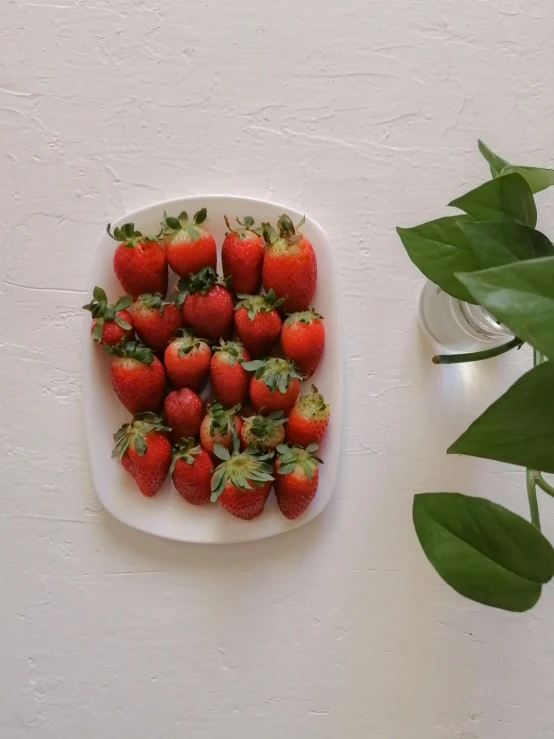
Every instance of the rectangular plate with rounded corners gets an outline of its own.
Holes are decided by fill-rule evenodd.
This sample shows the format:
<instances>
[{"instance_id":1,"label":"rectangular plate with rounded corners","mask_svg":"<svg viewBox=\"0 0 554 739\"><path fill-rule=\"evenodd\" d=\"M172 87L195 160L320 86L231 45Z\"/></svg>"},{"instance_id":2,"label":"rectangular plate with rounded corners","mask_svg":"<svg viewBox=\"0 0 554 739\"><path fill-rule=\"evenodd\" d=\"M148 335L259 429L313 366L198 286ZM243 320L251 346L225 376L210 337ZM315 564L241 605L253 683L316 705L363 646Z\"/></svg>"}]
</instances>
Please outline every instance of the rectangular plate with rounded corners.
<instances>
[{"instance_id":1,"label":"rectangular plate with rounded corners","mask_svg":"<svg viewBox=\"0 0 554 739\"><path fill-rule=\"evenodd\" d=\"M331 248L324 232L318 224L308 217L302 231L314 246L318 265L318 281L313 306L325 318L326 342L324 356L314 377L303 385L315 384L331 406L331 421L319 451L324 463L320 468L320 477L317 495L306 512L294 521L288 521L280 512L272 491L263 514L249 523L235 518L216 505L197 507L186 503L173 488L170 477L154 498L143 497L132 479L111 456L113 441L112 434L131 417L117 399L112 390L109 371L110 359L90 338L90 321L84 319L84 395L90 463L97 495L108 512L122 522L139 530L165 538L197 543L228 543L254 540L275 535L305 524L314 518L325 508L335 488L339 456L342 416L343 359L339 294ZM291 209L261 200L233 196L210 196L187 197L159 203L126 215L111 226L131 221L142 233L157 233L164 209L168 214L176 215L185 210L191 215L204 206L208 209L207 226L216 239L219 254L226 229L223 216L227 215L232 224L237 217L252 216L258 225L262 221L274 222L285 211L296 224L304 214ZM115 243L105 232L97 245L89 277L88 292L90 296L95 285L103 286L111 303L123 292L113 272L112 263Z\"/></svg>"}]
</instances>

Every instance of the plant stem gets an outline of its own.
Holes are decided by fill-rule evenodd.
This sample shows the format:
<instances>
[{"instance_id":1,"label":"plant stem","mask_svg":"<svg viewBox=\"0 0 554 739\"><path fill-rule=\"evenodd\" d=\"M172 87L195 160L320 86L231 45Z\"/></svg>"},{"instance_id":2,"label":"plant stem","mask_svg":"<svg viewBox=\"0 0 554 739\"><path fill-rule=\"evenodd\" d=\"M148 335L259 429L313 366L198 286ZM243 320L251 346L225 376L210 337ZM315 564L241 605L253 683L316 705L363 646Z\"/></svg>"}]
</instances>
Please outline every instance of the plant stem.
<instances>
[{"instance_id":1,"label":"plant stem","mask_svg":"<svg viewBox=\"0 0 554 739\"><path fill-rule=\"evenodd\" d=\"M513 339L506 343L490 349L476 352L458 354L444 355L435 355L432 360L434 364L451 364L478 361L498 356L515 348L519 348L525 343L515 336Z\"/></svg>"},{"instance_id":2,"label":"plant stem","mask_svg":"<svg viewBox=\"0 0 554 739\"><path fill-rule=\"evenodd\" d=\"M527 491L532 524L540 531L541 529L539 512L535 484L535 471L528 469L526 471L526 477Z\"/></svg>"},{"instance_id":3,"label":"plant stem","mask_svg":"<svg viewBox=\"0 0 554 739\"><path fill-rule=\"evenodd\" d=\"M536 485L549 495L554 497L554 487L552 486L543 479L541 472L535 472L535 479Z\"/></svg>"}]
</instances>

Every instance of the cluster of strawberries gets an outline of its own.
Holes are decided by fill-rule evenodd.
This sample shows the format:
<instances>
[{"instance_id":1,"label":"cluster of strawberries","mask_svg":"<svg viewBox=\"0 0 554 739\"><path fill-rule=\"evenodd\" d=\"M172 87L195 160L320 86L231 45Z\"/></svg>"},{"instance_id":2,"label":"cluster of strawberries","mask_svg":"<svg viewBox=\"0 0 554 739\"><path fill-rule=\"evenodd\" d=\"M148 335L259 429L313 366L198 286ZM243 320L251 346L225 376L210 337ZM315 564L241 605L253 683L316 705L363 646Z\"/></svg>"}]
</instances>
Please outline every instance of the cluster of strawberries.
<instances>
[{"instance_id":1,"label":"cluster of strawberries","mask_svg":"<svg viewBox=\"0 0 554 739\"><path fill-rule=\"evenodd\" d=\"M95 288L92 301L83 308L92 312L92 338L113 356L111 367L112 387L121 402L134 416L113 435L116 443L113 455L134 478L143 495L154 496L170 472L176 489L187 502L197 505L218 501L230 514L248 521L261 514L273 485L281 512L291 520L303 513L317 492L319 458L314 455L329 423L329 407L315 386L300 395L300 381L314 374L324 351L325 333L322 316L309 309L316 288L317 264L312 245L285 214L279 219L276 230L267 222L257 229L252 218L245 217L234 231L225 217L228 230L222 246L223 279L216 276L217 254L215 239L204 226L207 210L202 208L191 220L184 211L177 218L165 214L158 237L145 237L130 222L107 233L119 242L112 259L115 273L127 295L110 305L103 289ZM173 298L167 301L168 265L180 278ZM209 376L211 397L206 405L200 396Z\"/></svg>"}]
</instances>

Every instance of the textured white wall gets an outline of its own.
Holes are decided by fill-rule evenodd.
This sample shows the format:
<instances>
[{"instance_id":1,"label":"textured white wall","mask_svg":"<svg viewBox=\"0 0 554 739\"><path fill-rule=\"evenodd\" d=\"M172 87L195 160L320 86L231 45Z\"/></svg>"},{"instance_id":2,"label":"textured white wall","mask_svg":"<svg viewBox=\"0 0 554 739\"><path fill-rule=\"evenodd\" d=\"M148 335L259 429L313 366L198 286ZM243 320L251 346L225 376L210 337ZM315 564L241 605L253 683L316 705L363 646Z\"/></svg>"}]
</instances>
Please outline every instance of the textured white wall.
<instances>
[{"instance_id":1,"label":"textured white wall","mask_svg":"<svg viewBox=\"0 0 554 739\"><path fill-rule=\"evenodd\" d=\"M551 117L554 94L554 23L549 0L357 0L296 2L132 0L3 0L0 9L0 158L0 296L2 508L0 514L0 738L163 739L182 738L293 739L528 739L554 737L554 595L549 588L532 614L518 616L487 610L462 599L441 583L418 548L410 518L412 491L460 489L489 496L525 512L522 475L509 467L443 456L448 442L528 364L526 354L473 368L437 368L429 364L432 349L416 330L414 308L421 282L394 234L395 224L409 225L441 214L448 199L477 183L486 171L474 149L478 134L500 152L525 162L548 164L553 150ZM347 380L342 464L336 498L321 520L281 538L222 549L171 544L134 533L107 517L93 493L87 462L81 393L80 338L85 279L91 249L107 220L161 198L200 192L232 192L290 202L320 220L335 247L344 307ZM554 537L553 503L542 501L546 532Z\"/></svg>"}]
</instances>

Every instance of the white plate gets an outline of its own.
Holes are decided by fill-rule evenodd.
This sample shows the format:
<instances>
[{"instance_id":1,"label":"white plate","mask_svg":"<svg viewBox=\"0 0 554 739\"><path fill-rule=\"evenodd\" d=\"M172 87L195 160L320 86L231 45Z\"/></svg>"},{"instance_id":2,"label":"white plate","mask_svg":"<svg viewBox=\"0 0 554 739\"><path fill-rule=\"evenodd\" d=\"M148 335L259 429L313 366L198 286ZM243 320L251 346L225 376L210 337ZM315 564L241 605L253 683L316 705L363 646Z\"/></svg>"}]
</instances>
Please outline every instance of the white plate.
<instances>
[{"instance_id":1,"label":"white plate","mask_svg":"<svg viewBox=\"0 0 554 739\"><path fill-rule=\"evenodd\" d=\"M90 340L90 318L84 319L84 395L90 463L97 495L106 509L120 521L139 530L165 538L197 543L227 543L254 540L275 535L305 524L320 514L329 501L335 487L339 456L342 416L343 359L342 354L340 303L331 247L322 228L307 216L303 231L314 247L318 264L318 281L313 307L325 317L326 343L324 355L316 374L305 386L314 383L330 404L331 418L325 438L319 451L324 462L320 468L319 491L307 511L295 521L288 521L280 512L272 491L263 515L249 522L236 519L216 505L198 507L187 504L173 487L169 476L161 490L152 499L142 496L131 478L111 456L114 432L131 417L121 405L112 390L109 371L110 358ZM144 233L157 233L164 209L173 216L185 210L191 215L205 205L208 211L207 225L220 249L225 234L224 213L233 222L236 217L253 216L258 224L263 220L274 222L285 211L295 223L304 215L292 209L260 200L229 196L195 196L159 203L127 215L112 225L118 225L131 221ZM111 302L123 292L113 272L112 263L115 243L105 232L97 245L89 278L88 291L90 296L95 285L103 286Z\"/></svg>"}]
</instances>

